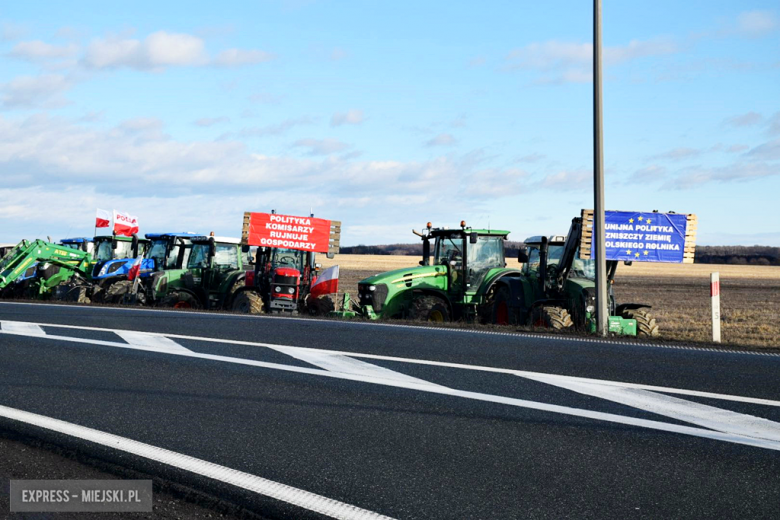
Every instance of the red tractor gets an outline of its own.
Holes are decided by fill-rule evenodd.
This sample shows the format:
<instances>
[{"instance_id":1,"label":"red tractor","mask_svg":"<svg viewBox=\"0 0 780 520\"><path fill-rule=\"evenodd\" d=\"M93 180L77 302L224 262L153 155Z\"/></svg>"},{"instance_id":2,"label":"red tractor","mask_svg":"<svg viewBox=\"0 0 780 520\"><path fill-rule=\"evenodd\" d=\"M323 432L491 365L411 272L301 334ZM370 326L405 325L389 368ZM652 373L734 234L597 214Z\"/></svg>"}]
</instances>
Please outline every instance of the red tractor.
<instances>
[{"instance_id":1,"label":"red tractor","mask_svg":"<svg viewBox=\"0 0 780 520\"><path fill-rule=\"evenodd\" d=\"M310 293L321 266L315 263L315 253L296 250L270 247L259 247L256 253L254 270L246 273L245 286L238 290L234 298L232 309L236 312L256 314L264 313L289 313L294 315L304 312L313 315L326 315L336 308L330 296L312 297Z\"/></svg>"}]
</instances>

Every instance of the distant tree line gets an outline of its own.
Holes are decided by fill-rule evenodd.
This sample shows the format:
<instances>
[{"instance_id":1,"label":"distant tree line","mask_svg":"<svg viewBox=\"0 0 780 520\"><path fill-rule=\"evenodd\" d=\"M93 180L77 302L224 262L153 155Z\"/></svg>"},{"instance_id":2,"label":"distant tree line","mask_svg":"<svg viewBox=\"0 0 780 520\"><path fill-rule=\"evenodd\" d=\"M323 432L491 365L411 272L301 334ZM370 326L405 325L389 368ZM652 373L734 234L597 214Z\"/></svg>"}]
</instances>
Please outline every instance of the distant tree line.
<instances>
[{"instance_id":1,"label":"distant tree line","mask_svg":"<svg viewBox=\"0 0 780 520\"><path fill-rule=\"evenodd\" d=\"M401 255L422 256L422 241L417 243L405 244L375 245L373 246L362 245L354 246L343 246L339 249L341 254L376 255ZM505 241L506 258L516 258L519 249L524 246L522 242Z\"/></svg>"},{"instance_id":2,"label":"distant tree line","mask_svg":"<svg viewBox=\"0 0 780 520\"><path fill-rule=\"evenodd\" d=\"M764 246L697 246L695 256L695 263L712 264L758 265L769 265L780 266L780 248ZM422 256L422 242L407 244L396 244L368 246L364 245L340 247L340 253L345 254L378 255L401 255ZM506 241L505 246L507 259L512 259L517 257L518 250L525 245L521 242Z\"/></svg>"},{"instance_id":3,"label":"distant tree line","mask_svg":"<svg viewBox=\"0 0 780 520\"><path fill-rule=\"evenodd\" d=\"M780 266L780 248L776 247L760 246L697 246L694 259L695 263L714 264L757 265L769 265Z\"/></svg>"}]
</instances>

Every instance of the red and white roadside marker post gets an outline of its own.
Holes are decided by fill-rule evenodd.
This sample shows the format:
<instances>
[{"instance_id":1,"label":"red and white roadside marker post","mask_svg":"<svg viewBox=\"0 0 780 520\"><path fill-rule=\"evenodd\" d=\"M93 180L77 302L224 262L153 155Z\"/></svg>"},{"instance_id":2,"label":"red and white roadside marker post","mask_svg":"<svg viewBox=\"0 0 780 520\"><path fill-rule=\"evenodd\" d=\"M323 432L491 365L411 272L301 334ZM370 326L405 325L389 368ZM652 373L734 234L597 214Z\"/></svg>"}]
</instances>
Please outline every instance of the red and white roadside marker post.
<instances>
[{"instance_id":1,"label":"red and white roadside marker post","mask_svg":"<svg viewBox=\"0 0 780 520\"><path fill-rule=\"evenodd\" d=\"M712 338L713 342L721 342L720 306L720 290L719 273L715 272L711 274L711 282L710 287L712 307Z\"/></svg>"}]
</instances>

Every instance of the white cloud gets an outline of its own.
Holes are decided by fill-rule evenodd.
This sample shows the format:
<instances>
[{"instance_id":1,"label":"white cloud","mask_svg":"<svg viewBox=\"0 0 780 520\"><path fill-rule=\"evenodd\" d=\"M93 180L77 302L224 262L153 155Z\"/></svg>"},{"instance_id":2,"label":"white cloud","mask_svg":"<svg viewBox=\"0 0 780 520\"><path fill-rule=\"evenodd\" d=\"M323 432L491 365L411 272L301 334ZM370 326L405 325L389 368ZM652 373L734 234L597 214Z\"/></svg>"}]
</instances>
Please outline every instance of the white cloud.
<instances>
[{"instance_id":1,"label":"white cloud","mask_svg":"<svg viewBox=\"0 0 780 520\"><path fill-rule=\"evenodd\" d=\"M351 109L344 113L336 113L331 118L330 125L333 127L349 124L354 125L361 124L364 120L364 115L362 110L355 109Z\"/></svg>"},{"instance_id":2,"label":"white cloud","mask_svg":"<svg viewBox=\"0 0 780 520\"><path fill-rule=\"evenodd\" d=\"M24 36L27 32L27 27L13 23L5 22L0 25L0 41L13 41L19 39Z\"/></svg>"},{"instance_id":3,"label":"white cloud","mask_svg":"<svg viewBox=\"0 0 780 520\"><path fill-rule=\"evenodd\" d=\"M740 13L737 19L737 31L744 36L753 37L758 37L763 36L773 31L779 27L778 19L775 13L771 11L754 10Z\"/></svg>"},{"instance_id":4,"label":"white cloud","mask_svg":"<svg viewBox=\"0 0 780 520\"><path fill-rule=\"evenodd\" d=\"M780 137L771 141L762 144L750 150L746 155L754 159L763 160L780 160ZM780 169L775 165L776 173L780 175Z\"/></svg>"},{"instance_id":5,"label":"white cloud","mask_svg":"<svg viewBox=\"0 0 780 520\"><path fill-rule=\"evenodd\" d=\"M269 61L275 58L273 54L258 50L229 49L219 53L213 62L215 65L225 67L233 67L260 63Z\"/></svg>"},{"instance_id":6,"label":"white cloud","mask_svg":"<svg viewBox=\"0 0 780 520\"><path fill-rule=\"evenodd\" d=\"M0 208L6 206L6 218L0 216L0 229L24 236L44 230L46 234L64 233L78 222L70 217L52 221L31 201L46 200L48 205L83 208L85 233L95 207L137 208L146 233L172 225L186 229L238 234L242 211L276 209L293 214L307 214L310 206L323 216L366 225L394 221L398 231L431 219L442 222L451 217L451 200L457 199L472 207L494 203L497 197L510 195L510 189L499 190L489 198L473 192L474 180L489 172L498 179L512 179L514 193L521 191L523 180L518 170L489 169L469 155L440 157L424 161L391 161L349 159L335 152L348 146L336 140L301 140L298 144L306 150L327 155L300 157L251 154L243 143L232 141L179 141L165 134L162 122L153 118L136 118L111 128L75 124L67 120L39 114L23 118L0 117ZM373 210L369 222L358 204L370 204ZM17 216L23 212L31 216L27 225ZM403 219L399 221L398 208L404 208ZM414 193L416 198L402 197L402 193Z\"/></svg>"},{"instance_id":7,"label":"white cloud","mask_svg":"<svg viewBox=\"0 0 780 520\"><path fill-rule=\"evenodd\" d=\"M679 147L653 156L649 159L655 159L676 161L680 161L699 156L702 152L700 150L684 147Z\"/></svg>"},{"instance_id":8,"label":"white cloud","mask_svg":"<svg viewBox=\"0 0 780 520\"><path fill-rule=\"evenodd\" d=\"M577 43L552 40L540 43L533 43L512 51L507 56L505 69L510 70L533 70L543 74L539 81L543 83L580 83L592 81L592 67L593 47L592 43ZM603 58L605 66L616 66L635 59L672 54L677 52L677 46L672 40L661 38L647 41L633 40L625 45L604 47Z\"/></svg>"},{"instance_id":9,"label":"white cloud","mask_svg":"<svg viewBox=\"0 0 780 520\"><path fill-rule=\"evenodd\" d=\"M144 40L115 37L97 38L90 42L82 59L82 63L90 69L106 69L126 67L141 70L162 70L167 67L180 66L205 66L209 65L227 67L233 67L254 64L268 61L274 58L272 54L259 50L228 49L221 52L213 60L207 53L204 40L194 35L159 31L149 35Z\"/></svg>"},{"instance_id":10,"label":"white cloud","mask_svg":"<svg viewBox=\"0 0 780 520\"><path fill-rule=\"evenodd\" d=\"M293 143L293 147L308 148L307 156L328 155L346 150L351 146L336 139L313 139L309 138L298 140Z\"/></svg>"},{"instance_id":11,"label":"white cloud","mask_svg":"<svg viewBox=\"0 0 780 520\"><path fill-rule=\"evenodd\" d=\"M79 48L76 44L60 45L62 46L48 44L39 40L20 42L15 45L10 52L9 55L16 58L32 61L72 57L78 52Z\"/></svg>"},{"instance_id":12,"label":"white cloud","mask_svg":"<svg viewBox=\"0 0 780 520\"><path fill-rule=\"evenodd\" d=\"M772 176L780 175L780 171L776 167L765 162L740 161L725 167L714 167L710 168L698 167L686 168L676 177L666 182L661 188L670 190L681 189L693 189L704 184L715 183L745 182ZM774 154L768 154L776 159L780 158L780 141L774 144ZM771 147L772 143L766 143ZM757 156L754 158L766 158Z\"/></svg>"},{"instance_id":13,"label":"white cloud","mask_svg":"<svg viewBox=\"0 0 780 520\"><path fill-rule=\"evenodd\" d=\"M230 122L230 118L223 116L222 117L208 118L208 117L195 120L193 123L195 126L204 127L208 127L216 125L222 123Z\"/></svg>"},{"instance_id":14,"label":"white cloud","mask_svg":"<svg viewBox=\"0 0 780 520\"><path fill-rule=\"evenodd\" d=\"M429 140L424 143L426 147L449 146L453 146L457 144L457 140L450 134L446 133L442 133Z\"/></svg>"},{"instance_id":15,"label":"white cloud","mask_svg":"<svg viewBox=\"0 0 780 520\"><path fill-rule=\"evenodd\" d=\"M541 180L534 185L538 188L547 189L558 191L572 191L584 189L592 185L593 179L593 172L590 170L581 170L565 171L566 170L547 175Z\"/></svg>"},{"instance_id":16,"label":"white cloud","mask_svg":"<svg viewBox=\"0 0 780 520\"><path fill-rule=\"evenodd\" d=\"M47 74L38 76L19 76L7 83L0 85L0 99L2 108L34 108L41 107L50 108L64 105L68 102L62 97L62 93L71 88L72 84L65 76L57 74Z\"/></svg>"},{"instance_id":17,"label":"white cloud","mask_svg":"<svg viewBox=\"0 0 780 520\"><path fill-rule=\"evenodd\" d=\"M763 118L759 113L751 111L747 113L727 118L723 123L730 126L739 127L753 126L762 122Z\"/></svg>"}]
</instances>

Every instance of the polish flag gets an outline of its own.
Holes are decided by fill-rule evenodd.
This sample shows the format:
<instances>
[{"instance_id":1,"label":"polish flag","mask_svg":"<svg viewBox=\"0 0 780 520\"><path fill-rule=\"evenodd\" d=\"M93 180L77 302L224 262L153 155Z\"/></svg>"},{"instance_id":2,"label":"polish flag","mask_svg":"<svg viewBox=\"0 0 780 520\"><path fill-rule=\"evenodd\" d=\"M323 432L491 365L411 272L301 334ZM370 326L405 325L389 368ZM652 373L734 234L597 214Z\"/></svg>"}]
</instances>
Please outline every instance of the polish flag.
<instances>
[{"instance_id":1,"label":"polish flag","mask_svg":"<svg viewBox=\"0 0 780 520\"><path fill-rule=\"evenodd\" d=\"M131 236L138 233L139 229L137 217L121 212L115 210L113 211L114 227L114 234L126 236Z\"/></svg>"},{"instance_id":2,"label":"polish flag","mask_svg":"<svg viewBox=\"0 0 780 520\"><path fill-rule=\"evenodd\" d=\"M110 226L111 213L106 210L97 209L96 214L96 221L95 228L106 228Z\"/></svg>"},{"instance_id":3,"label":"polish flag","mask_svg":"<svg viewBox=\"0 0 780 520\"><path fill-rule=\"evenodd\" d=\"M339 265L335 265L322 272L319 277L317 277L313 285L312 285L310 293L313 298L328 294L337 293L338 291Z\"/></svg>"},{"instance_id":4,"label":"polish flag","mask_svg":"<svg viewBox=\"0 0 780 520\"><path fill-rule=\"evenodd\" d=\"M138 257L134 262L130 269L129 269L127 277L129 281L133 281L135 278L139 276L140 272L141 264L144 257Z\"/></svg>"}]
</instances>

